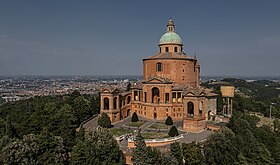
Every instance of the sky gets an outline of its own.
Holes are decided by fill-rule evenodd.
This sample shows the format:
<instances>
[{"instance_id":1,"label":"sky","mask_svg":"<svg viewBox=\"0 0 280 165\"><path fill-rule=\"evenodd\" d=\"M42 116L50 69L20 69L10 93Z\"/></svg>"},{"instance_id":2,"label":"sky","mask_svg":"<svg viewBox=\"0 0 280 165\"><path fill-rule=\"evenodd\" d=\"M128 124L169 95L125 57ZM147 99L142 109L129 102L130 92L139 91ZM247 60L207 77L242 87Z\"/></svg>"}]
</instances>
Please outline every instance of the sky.
<instances>
[{"instance_id":1,"label":"sky","mask_svg":"<svg viewBox=\"0 0 280 165\"><path fill-rule=\"evenodd\" d=\"M280 76L280 0L233 0L229 1L221 0L160 0L143 0L139 1L123 0L107 0L99 1L85 0L81 1L73 0L0 0L0 75L142 75L142 59L158 53L158 43L160 36L166 32L166 25L170 17L174 20L176 32L180 35L183 40L185 52L190 56L196 55L200 63L202 76Z\"/></svg>"}]
</instances>

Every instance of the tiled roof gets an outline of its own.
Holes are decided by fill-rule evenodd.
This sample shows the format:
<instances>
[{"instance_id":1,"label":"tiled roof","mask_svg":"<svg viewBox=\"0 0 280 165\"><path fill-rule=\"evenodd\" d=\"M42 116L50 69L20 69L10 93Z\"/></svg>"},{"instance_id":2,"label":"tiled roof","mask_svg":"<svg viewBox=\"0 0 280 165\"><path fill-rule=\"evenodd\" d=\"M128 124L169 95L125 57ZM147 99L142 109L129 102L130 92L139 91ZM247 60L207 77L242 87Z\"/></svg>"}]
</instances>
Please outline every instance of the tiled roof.
<instances>
[{"instance_id":1,"label":"tiled roof","mask_svg":"<svg viewBox=\"0 0 280 165\"><path fill-rule=\"evenodd\" d=\"M194 58L188 56L184 53L180 52L166 52L164 53L160 53L156 55L148 57L148 58L143 59L143 60L156 59L160 59L158 58L163 59L187 59L194 60Z\"/></svg>"},{"instance_id":2,"label":"tiled roof","mask_svg":"<svg viewBox=\"0 0 280 165\"><path fill-rule=\"evenodd\" d=\"M173 90L182 90L183 92L183 96L189 96L189 94L196 96L217 96L217 94L213 93L214 92L210 89L204 87L198 86L182 85L175 84L173 87Z\"/></svg>"}]
</instances>

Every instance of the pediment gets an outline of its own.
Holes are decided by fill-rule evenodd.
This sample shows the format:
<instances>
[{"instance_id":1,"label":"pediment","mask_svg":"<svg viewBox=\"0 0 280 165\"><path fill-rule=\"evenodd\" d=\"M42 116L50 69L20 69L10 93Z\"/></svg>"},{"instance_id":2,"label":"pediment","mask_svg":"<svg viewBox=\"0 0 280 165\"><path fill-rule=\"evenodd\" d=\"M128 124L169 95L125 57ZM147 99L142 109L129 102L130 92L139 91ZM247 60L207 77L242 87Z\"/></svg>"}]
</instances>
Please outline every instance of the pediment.
<instances>
[{"instance_id":1,"label":"pediment","mask_svg":"<svg viewBox=\"0 0 280 165\"><path fill-rule=\"evenodd\" d=\"M116 89L113 90L112 93L115 94L120 92L120 90L116 88Z\"/></svg>"},{"instance_id":2,"label":"pediment","mask_svg":"<svg viewBox=\"0 0 280 165\"><path fill-rule=\"evenodd\" d=\"M107 89L103 89L102 92L103 93L109 93L111 92Z\"/></svg>"},{"instance_id":3,"label":"pediment","mask_svg":"<svg viewBox=\"0 0 280 165\"><path fill-rule=\"evenodd\" d=\"M194 96L196 95L191 92L190 92L185 95L187 96Z\"/></svg>"},{"instance_id":4,"label":"pediment","mask_svg":"<svg viewBox=\"0 0 280 165\"><path fill-rule=\"evenodd\" d=\"M149 79L144 82L146 83L161 84L171 83L170 82L170 81L166 79L155 77L150 79Z\"/></svg>"}]
</instances>

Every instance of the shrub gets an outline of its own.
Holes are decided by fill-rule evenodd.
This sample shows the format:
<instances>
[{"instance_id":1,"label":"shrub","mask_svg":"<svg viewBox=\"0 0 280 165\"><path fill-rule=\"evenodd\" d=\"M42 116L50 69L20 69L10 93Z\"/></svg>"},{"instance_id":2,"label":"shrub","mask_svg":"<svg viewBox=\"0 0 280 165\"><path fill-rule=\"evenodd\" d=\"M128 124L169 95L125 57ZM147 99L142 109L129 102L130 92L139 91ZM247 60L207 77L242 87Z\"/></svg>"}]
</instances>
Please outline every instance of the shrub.
<instances>
[{"instance_id":1,"label":"shrub","mask_svg":"<svg viewBox=\"0 0 280 165\"><path fill-rule=\"evenodd\" d=\"M98 125L104 128L110 128L111 126L111 121L109 117L106 113L102 113L100 117L98 119Z\"/></svg>"},{"instance_id":2,"label":"shrub","mask_svg":"<svg viewBox=\"0 0 280 165\"><path fill-rule=\"evenodd\" d=\"M169 116L168 116L165 121L165 125L173 125L173 121L171 117Z\"/></svg>"},{"instance_id":3,"label":"shrub","mask_svg":"<svg viewBox=\"0 0 280 165\"><path fill-rule=\"evenodd\" d=\"M178 136L179 134L178 130L177 130L176 126L172 126L168 134L170 137Z\"/></svg>"},{"instance_id":4,"label":"shrub","mask_svg":"<svg viewBox=\"0 0 280 165\"><path fill-rule=\"evenodd\" d=\"M131 119L131 122L135 122L139 121L138 116L135 112L134 112Z\"/></svg>"}]
</instances>

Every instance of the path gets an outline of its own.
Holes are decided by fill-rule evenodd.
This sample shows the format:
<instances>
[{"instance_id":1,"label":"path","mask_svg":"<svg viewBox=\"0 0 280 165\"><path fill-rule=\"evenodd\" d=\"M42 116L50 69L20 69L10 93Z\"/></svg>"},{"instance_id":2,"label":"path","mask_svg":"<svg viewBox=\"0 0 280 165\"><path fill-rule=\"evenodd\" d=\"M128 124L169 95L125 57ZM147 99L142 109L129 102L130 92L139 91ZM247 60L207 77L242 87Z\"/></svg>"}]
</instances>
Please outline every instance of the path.
<instances>
[{"instance_id":1,"label":"path","mask_svg":"<svg viewBox=\"0 0 280 165\"><path fill-rule=\"evenodd\" d=\"M197 133L186 133L184 134L184 138L179 141L182 143L190 143L194 141L198 142L201 141L206 140L209 135L213 134L213 132L209 130L204 130L204 131Z\"/></svg>"},{"instance_id":2,"label":"path","mask_svg":"<svg viewBox=\"0 0 280 165\"><path fill-rule=\"evenodd\" d=\"M145 122L145 124L144 124L140 127L141 131L143 131L154 123L154 121L147 121L149 122Z\"/></svg>"},{"instance_id":3,"label":"path","mask_svg":"<svg viewBox=\"0 0 280 165\"><path fill-rule=\"evenodd\" d=\"M96 129L98 125L97 121L98 119L98 117L96 117L92 119L82 125L83 129L84 127L86 131L87 130L92 131Z\"/></svg>"}]
</instances>

